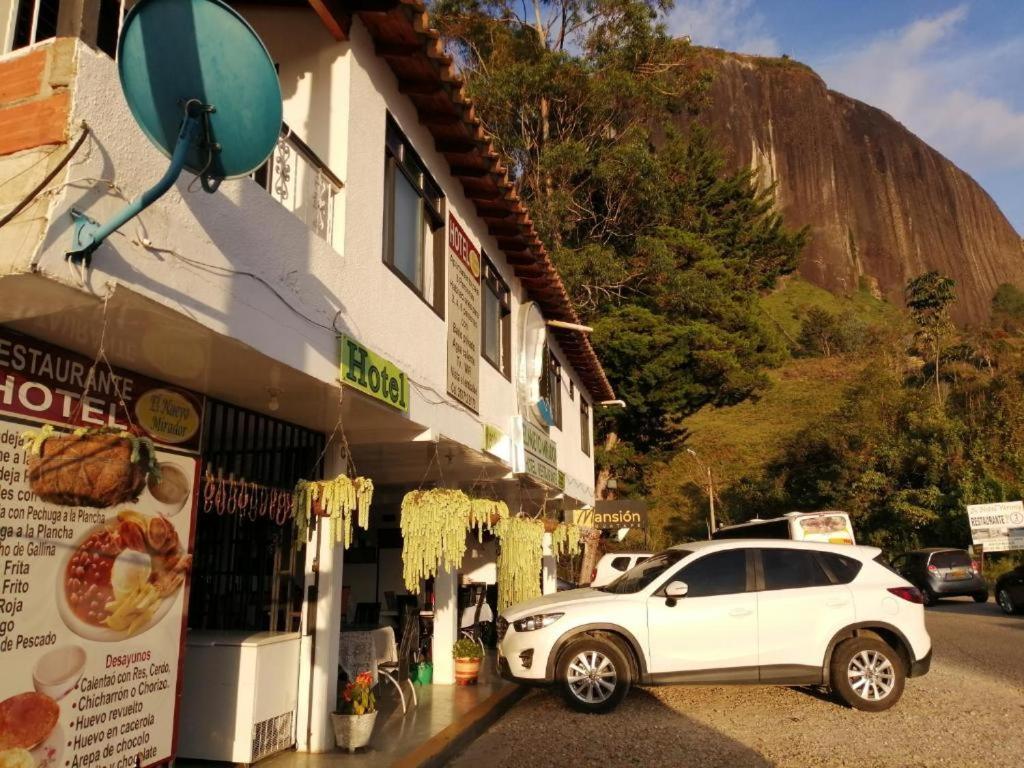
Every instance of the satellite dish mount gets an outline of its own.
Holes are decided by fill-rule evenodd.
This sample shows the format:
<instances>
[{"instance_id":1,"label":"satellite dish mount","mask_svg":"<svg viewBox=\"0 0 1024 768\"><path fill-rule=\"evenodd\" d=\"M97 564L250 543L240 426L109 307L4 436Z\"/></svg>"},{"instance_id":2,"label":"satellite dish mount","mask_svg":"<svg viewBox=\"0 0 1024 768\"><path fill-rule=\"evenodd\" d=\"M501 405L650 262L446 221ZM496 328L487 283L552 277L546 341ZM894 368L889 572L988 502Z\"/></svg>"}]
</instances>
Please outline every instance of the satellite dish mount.
<instances>
[{"instance_id":1,"label":"satellite dish mount","mask_svg":"<svg viewBox=\"0 0 1024 768\"><path fill-rule=\"evenodd\" d=\"M92 254L111 234L151 205L170 190L185 168L189 149L194 144L206 148L211 155L220 149L210 135L209 115L217 110L215 106L205 104L195 99L189 99L184 106L184 116L169 166L159 181L124 208L104 226L77 208L73 208L70 215L74 223L72 247L65 257L76 266L90 267ZM203 189L209 193L216 192L221 179L212 179L204 173L201 177Z\"/></svg>"},{"instance_id":2,"label":"satellite dish mount","mask_svg":"<svg viewBox=\"0 0 1024 768\"><path fill-rule=\"evenodd\" d=\"M276 69L263 43L244 19L223 0L138 0L125 19L118 45L118 70L126 102L139 127L170 160L167 170L155 185L148 189L103 225L76 208L70 212L73 221L72 248L65 254L69 264L89 268L94 251L115 231L166 194L186 169L198 175L206 192L215 193L223 179L245 176L263 164L274 150L282 124L282 100Z\"/></svg>"}]
</instances>

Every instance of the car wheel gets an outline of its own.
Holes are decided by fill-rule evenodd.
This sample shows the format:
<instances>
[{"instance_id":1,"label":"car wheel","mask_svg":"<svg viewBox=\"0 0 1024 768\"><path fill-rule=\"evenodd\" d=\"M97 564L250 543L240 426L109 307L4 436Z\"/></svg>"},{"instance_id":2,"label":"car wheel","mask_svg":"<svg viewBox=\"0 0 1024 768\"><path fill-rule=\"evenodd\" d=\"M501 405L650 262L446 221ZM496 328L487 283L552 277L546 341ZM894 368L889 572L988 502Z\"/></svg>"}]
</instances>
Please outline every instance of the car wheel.
<instances>
[{"instance_id":1,"label":"car wheel","mask_svg":"<svg viewBox=\"0 0 1024 768\"><path fill-rule=\"evenodd\" d=\"M592 636L586 636L570 642L560 655L557 670L557 678L562 688L565 699L572 708L585 713L605 713L615 708L627 694L632 683L630 663L622 649L610 640Z\"/></svg>"},{"instance_id":2,"label":"car wheel","mask_svg":"<svg viewBox=\"0 0 1024 768\"><path fill-rule=\"evenodd\" d=\"M1016 613L1017 607L1012 597L1007 589L1002 588L997 591L997 602L1004 613L1010 615Z\"/></svg>"},{"instance_id":3,"label":"car wheel","mask_svg":"<svg viewBox=\"0 0 1024 768\"><path fill-rule=\"evenodd\" d=\"M858 637L844 641L834 651L830 665L830 679L832 688L842 701L856 709L872 712L884 711L894 705L902 695L905 681L904 663L897 652L882 640L872 637Z\"/></svg>"},{"instance_id":4,"label":"car wheel","mask_svg":"<svg viewBox=\"0 0 1024 768\"><path fill-rule=\"evenodd\" d=\"M989 596L988 591L984 592L980 592L976 593L972 596L974 601L977 603L987 603Z\"/></svg>"}]
</instances>

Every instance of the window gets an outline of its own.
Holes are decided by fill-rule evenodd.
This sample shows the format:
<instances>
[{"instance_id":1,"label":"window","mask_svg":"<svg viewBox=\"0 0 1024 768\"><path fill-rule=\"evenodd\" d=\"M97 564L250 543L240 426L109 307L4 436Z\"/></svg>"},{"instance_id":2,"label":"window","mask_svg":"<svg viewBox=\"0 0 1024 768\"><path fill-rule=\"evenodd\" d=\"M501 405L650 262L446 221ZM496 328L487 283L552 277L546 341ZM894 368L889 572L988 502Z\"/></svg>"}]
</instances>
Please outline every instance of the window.
<instances>
[{"instance_id":1,"label":"window","mask_svg":"<svg viewBox=\"0 0 1024 768\"><path fill-rule=\"evenodd\" d=\"M862 567L862 563L855 559L832 553L819 552L818 557L831 578L832 582L838 584L848 584L856 577Z\"/></svg>"},{"instance_id":2,"label":"window","mask_svg":"<svg viewBox=\"0 0 1024 768\"><path fill-rule=\"evenodd\" d=\"M830 581L815 557L813 551L778 549L761 549L764 578L764 586L766 590L781 590L831 585Z\"/></svg>"},{"instance_id":3,"label":"window","mask_svg":"<svg viewBox=\"0 0 1024 768\"><path fill-rule=\"evenodd\" d=\"M610 567L621 572L625 572L629 567L630 561L630 557L621 556L613 559L610 564Z\"/></svg>"},{"instance_id":4,"label":"window","mask_svg":"<svg viewBox=\"0 0 1024 768\"><path fill-rule=\"evenodd\" d=\"M609 584L596 588L601 591L617 594L633 594L645 588L662 575L669 569L691 554L691 551L682 549L670 549L648 558L645 562L637 565Z\"/></svg>"},{"instance_id":5,"label":"window","mask_svg":"<svg viewBox=\"0 0 1024 768\"><path fill-rule=\"evenodd\" d=\"M723 528L713 533L712 539L747 539L751 538L790 539L789 521L785 519L769 521L760 521Z\"/></svg>"},{"instance_id":6,"label":"window","mask_svg":"<svg viewBox=\"0 0 1024 768\"><path fill-rule=\"evenodd\" d=\"M550 348L546 350L544 361L544 370L541 379L541 396L547 403L550 409L550 425L561 429L562 425L561 392L562 373L560 363Z\"/></svg>"},{"instance_id":7,"label":"window","mask_svg":"<svg viewBox=\"0 0 1024 768\"><path fill-rule=\"evenodd\" d=\"M444 304L444 251L445 245L444 212L445 201L441 190L389 115L387 125L385 185L385 214L384 261L398 276L442 317Z\"/></svg>"},{"instance_id":8,"label":"window","mask_svg":"<svg viewBox=\"0 0 1024 768\"><path fill-rule=\"evenodd\" d=\"M507 378L511 376L511 296L509 288L485 254L483 258L482 305L482 352L485 359Z\"/></svg>"},{"instance_id":9,"label":"window","mask_svg":"<svg viewBox=\"0 0 1024 768\"><path fill-rule=\"evenodd\" d=\"M965 551L951 550L932 554L930 560L930 565L934 565L938 568L946 568L971 567L972 563L970 556Z\"/></svg>"},{"instance_id":10,"label":"window","mask_svg":"<svg viewBox=\"0 0 1024 768\"><path fill-rule=\"evenodd\" d=\"M692 598L742 593L747 590L747 562L746 549L733 549L707 555L682 569L672 580L682 581L688 585L687 598Z\"/></svg>"},{"instance_id":11,"label":"window","mask_svg":"<svg viewBox=\"0 0 1024 768\"><path fill-rule=\"evenodd\" d=\"M590 405L582 396L580 402L581 445L582 450L585 455L591 456L592 452L592 447L590 417Z\"/></svg>"},{"instance_id":12,"label":"window","mask_svg":"<svg viewBox=\"0 0 1024 768\"><path fill-rule=\"evenodd\" d=\"M59 0L20 0L14 20L13 41L12 49L18 49L43 40L55 37L60 4ZM32 33L34 17L38 6L38 14L34 38Z\"/></svg>"}]
</instances>

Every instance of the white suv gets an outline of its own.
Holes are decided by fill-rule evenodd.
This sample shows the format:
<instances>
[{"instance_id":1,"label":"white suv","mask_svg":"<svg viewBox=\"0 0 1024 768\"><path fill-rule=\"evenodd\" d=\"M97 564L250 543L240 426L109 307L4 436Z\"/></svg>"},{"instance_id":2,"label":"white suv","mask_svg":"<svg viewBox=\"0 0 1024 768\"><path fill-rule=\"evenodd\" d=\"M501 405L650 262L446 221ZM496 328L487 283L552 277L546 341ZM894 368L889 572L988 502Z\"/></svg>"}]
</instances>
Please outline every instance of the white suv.
<instances>
[{"instance_id":1,"label":"white suv","mask_svg":"<svg viewBox=\"0 0 1024 768\"><path fill-rule=\"evenodd\" d=\"M500 672L508 679L525 684L558 684L570 705L583 712L606 712L618 705L633 683L827 685L850 706L867 711L886 710L901 697L905 678L926 674L931 662L931 640L926 630L921 592L881 562L878 548L773 540L726 540L683 544L655 555L605 587L560 592L506 608L498 620Z\"/></svg>"}]
</instances>

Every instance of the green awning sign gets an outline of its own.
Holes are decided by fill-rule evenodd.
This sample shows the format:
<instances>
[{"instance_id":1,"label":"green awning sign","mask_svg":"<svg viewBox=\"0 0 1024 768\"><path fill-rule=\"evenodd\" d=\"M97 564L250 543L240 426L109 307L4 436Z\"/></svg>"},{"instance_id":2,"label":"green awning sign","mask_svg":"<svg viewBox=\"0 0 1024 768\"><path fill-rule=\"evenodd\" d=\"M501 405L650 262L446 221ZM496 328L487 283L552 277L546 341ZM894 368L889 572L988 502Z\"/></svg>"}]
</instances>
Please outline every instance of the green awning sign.
<instances>
[{"instance_id":1,"label":"green awning sign","mask_svg":"<svg viewBox=\"0 0 1024 768\"><path fill-rule=\"evenodd\" d=\"M408 411L409 383L405 373L388 360L374 353L352 338L344 335L339 338L340 350L340 378L343 384L350 386L401 411Z\"/></svg>"}]
</instances>

